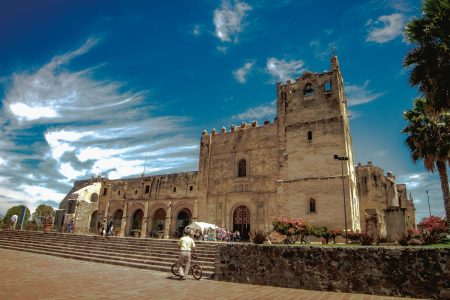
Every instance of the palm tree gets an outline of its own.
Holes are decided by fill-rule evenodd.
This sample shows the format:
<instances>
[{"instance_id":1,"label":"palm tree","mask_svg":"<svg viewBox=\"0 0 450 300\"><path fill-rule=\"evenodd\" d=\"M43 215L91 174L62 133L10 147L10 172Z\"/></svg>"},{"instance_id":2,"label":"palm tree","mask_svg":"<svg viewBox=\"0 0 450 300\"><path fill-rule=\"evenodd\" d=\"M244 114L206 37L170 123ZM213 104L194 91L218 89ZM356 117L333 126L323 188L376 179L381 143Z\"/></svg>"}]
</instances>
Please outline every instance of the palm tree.
<instances>
[{"instance_id":1,"label":"palm tree","mask_svg":"<svg viewBox=\"0 0 450 300\"><path fill-rule=\"evenodd\" d=\"M449 230L450 230L450 195L446 163L450 163L450 112L441 112L436 114L430 115L425 111L429 104L425 98L419 98L414 101L413 108L403 114L408 123L402 132L408 135L406 142L411 151L411 155L414 162L423 159L425 168L429 171L433 172L437 168L440 178L447 221Z\"/></svg>"},{"instance_id":2,"label":"palm tree","mask_svg":"<svg viewBox=\"0 0 450 300\"><path fill-rule=\"evenodd\" d=\"M450 0L425 0L423 6L423 13L421 17L414 19L407 23L405 30L405 35L407 40L416 46L408 52L404 60L404 66L411 68L410 80L411 86L418 86L420 91L428 100L427 112L432 113L450 109Z\"/></svg>"}]
</instances>

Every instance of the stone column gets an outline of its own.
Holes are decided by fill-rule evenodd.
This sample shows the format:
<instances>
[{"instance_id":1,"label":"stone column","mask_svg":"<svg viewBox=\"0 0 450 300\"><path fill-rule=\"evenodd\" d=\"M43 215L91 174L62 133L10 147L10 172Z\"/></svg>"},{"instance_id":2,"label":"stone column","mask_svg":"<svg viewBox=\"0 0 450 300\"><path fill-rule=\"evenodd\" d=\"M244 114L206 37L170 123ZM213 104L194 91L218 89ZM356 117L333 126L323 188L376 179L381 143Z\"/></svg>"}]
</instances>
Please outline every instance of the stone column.
<instances>
[{"instance_id":1,"label":"stone column","mask_svg":"<svg viewBox=\"0 0 450 300\"><path fill-rule=\"evenodd\" d=\"M170 232L171 222L172 208L172 204L173 203L169 202L169 205L166 216L164 237L165 239L169 239L170 237Z\"/></svg>"},{"instance_id":2,"label":"stone column","mask_svg":"<svg viewBox=\"0 0 450 300\"><path fill-rule=\"evenodd\" d=\"M193 211L193 215L192 220L193 222L197 222L198 218L198 203L197 199L194 200Z\"/></svg>"},{"instance_id":3,"label":"stone column","mask_svg":"<svg viewBox=\"0 0 450 300\"><path fill-rule=\"evenodd\" d=\"M144 206L144 210L143 221L141 231L141 238L143 238L147 237L148 219L148 211L149 205L148 201L145 201Z\"/></svg>"},{"instance_id":4,"label":"stone column","mask_svg":"<svg viewBox=\"0 0 450 300\"><path fill-rule=\"evenodd\" d=\"M111 198L111 193L112 193L111 189L111 185L109 182L107 185L107 196L106 194L107 200L104 215L104 221L106 222L107 220Z\"/></svg>"},{"instance_id":5,"label":"stone column","mask_svg":"<svg viewBox=\"0 0 450 300\"><path fill-rule=\"evenodd\" d=\"M123 214L121 223L121 227L120 231L119 236L124 237L125 235L125 228L127 224L127 217L128 211L127 213L128 206L128 202L125 201L124 203Z\"/></svg>"}]
</instances>

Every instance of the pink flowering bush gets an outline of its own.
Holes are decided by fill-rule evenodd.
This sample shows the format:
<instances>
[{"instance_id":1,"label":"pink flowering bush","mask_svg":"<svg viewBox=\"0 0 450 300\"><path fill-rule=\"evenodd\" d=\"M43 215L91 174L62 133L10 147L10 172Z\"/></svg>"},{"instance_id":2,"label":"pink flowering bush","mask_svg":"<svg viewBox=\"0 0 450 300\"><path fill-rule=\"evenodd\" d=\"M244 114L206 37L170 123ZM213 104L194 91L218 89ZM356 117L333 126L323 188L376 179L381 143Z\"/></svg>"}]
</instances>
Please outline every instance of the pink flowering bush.
<instances>
[{"instance_id":1,"label":"pink flowering bush","mask_svg":"<svg viewBox=\"0 0 450 300\"><path fill-rule=\"evenodd\" d=\"M286 218L280 218L272 222L274 230L279 233L286 236L285 243L295 243L299 238L304 237L308 235L308 226L303 220L299 219L294 219L290 220Z\"/></svg>"},{"instance_id":2,"label":"pink flowering bush","mask_svg":"<svg viewBox=\"0 0 450 300\"><path fill-rule=\"evenodd\" d=\"M418 225L418 227L421 239L423 242L423 244L432 244L441 242L444 239L447 232L447 224L445 219L435 216L431 216L423 219Z\"/></svg>"}]
</instances>

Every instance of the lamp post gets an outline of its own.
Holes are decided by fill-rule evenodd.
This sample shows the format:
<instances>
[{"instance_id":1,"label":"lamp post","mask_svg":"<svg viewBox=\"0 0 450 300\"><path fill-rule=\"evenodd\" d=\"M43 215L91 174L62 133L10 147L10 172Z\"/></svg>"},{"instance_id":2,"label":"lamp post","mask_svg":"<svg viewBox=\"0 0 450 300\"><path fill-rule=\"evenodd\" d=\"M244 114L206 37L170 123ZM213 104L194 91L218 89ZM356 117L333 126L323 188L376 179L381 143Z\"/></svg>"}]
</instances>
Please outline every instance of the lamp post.
<instances>
[{"instance_id":1,"label":"lamp post","mask_svg":"<svg viewBox=\"0 0 450 300\"><path fill-rule=\"evenodd\" d=\"M339 156L335 154L334 157L335 160L337 160L341 161L341 167L342 179L343 195L344 213L345 231L345 239L346 245L348 242L348 235L347 222L346 203L345 190L344 171L343 164L344 166L344 161L348 161L348 157L343 156Z\"/></svg>"},{"instance_id":2,"label":"lamp post","mask_svg":"<svg viewBox=\"0 0 450 300\"><path fill-rule=\"evenodd\" d=\"M429 194L427 189L426 191L428 203L429 211L430 218L431 216L431 208L430 207Z\"/></svg>"}]
</instances>

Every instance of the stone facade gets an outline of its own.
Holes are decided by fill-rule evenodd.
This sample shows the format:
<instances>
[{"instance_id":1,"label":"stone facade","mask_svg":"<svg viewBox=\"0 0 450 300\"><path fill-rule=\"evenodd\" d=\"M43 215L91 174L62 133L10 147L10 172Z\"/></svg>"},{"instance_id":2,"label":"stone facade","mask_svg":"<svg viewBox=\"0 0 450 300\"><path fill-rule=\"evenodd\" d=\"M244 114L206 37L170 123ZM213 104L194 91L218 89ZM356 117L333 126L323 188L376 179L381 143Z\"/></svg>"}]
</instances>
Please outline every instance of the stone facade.
<instances>
[{"instance_id":1,"label":"stone facade","mask_svg":"<svg viewBox=\"0 0 450 300\"><path fill-rule=\"evenodd\" d=\"M302 246L273 246L245 244L225 244L219 246L216 254L215 279L234 282L325 291L349 292L393 296L402 296L422 298L437 298L450 289L450 249L446 248L400 247L393 248L383 247L324 247Z\"/></svg>"},{"instance_id":2,"label":"stone facade","mask_svg":"<svg viewBox=\"0 0 450 300\"><path fill-rule=\"evenodd\" d=\"M380 167L374 166L371 162L364 166L359 163L356 167L358 194L360 203L361 229L376 236L386 237L390 241L395 241L401 236L405 234L408 228L415 228L415 209L412 197L408 198L405 184L396 184L394 175L390 172L384 175L384 171Z\"/></svg>"},{"instance_id":3,"label":"stone facade","mask_svg":"<svg viewBox=\"0 0 450 300\"><path fill-rule=\"evenodd\" d=\"M269 230L273 220L280 217L301 218L313 224L356 231L360 231L361 214L374 203L383 202L375 198L382 194L369 197L371 202L361 205L357 195L358 189L357 173L354 168L352 147L344 88L337 57L331 57L331 70L321 73L307 72L295 80L277 84L277 114L274 123L266 121L261 126L256 122L232 125L230 129L222 128L219 132L214 129L209 133L205 131L201 135L198 171L127 179L111 180L100 178L74 183L78 187L90 188L92 184L101 183L98 202L87 201L89 207L77 206L90 221L81 220L80 213L76 217L76 231L82 232L93 231L98 223L112 215L118 235L132 235L166 237L176 236L186 223L197 220L215 224L230 230L239 230L245 239L251 229ZM60 209L68 209L69 199L77 196L75 187L61 203ZM346 158L341 160L335 159L335 155Z\"/></svg>"}]
</instances>

